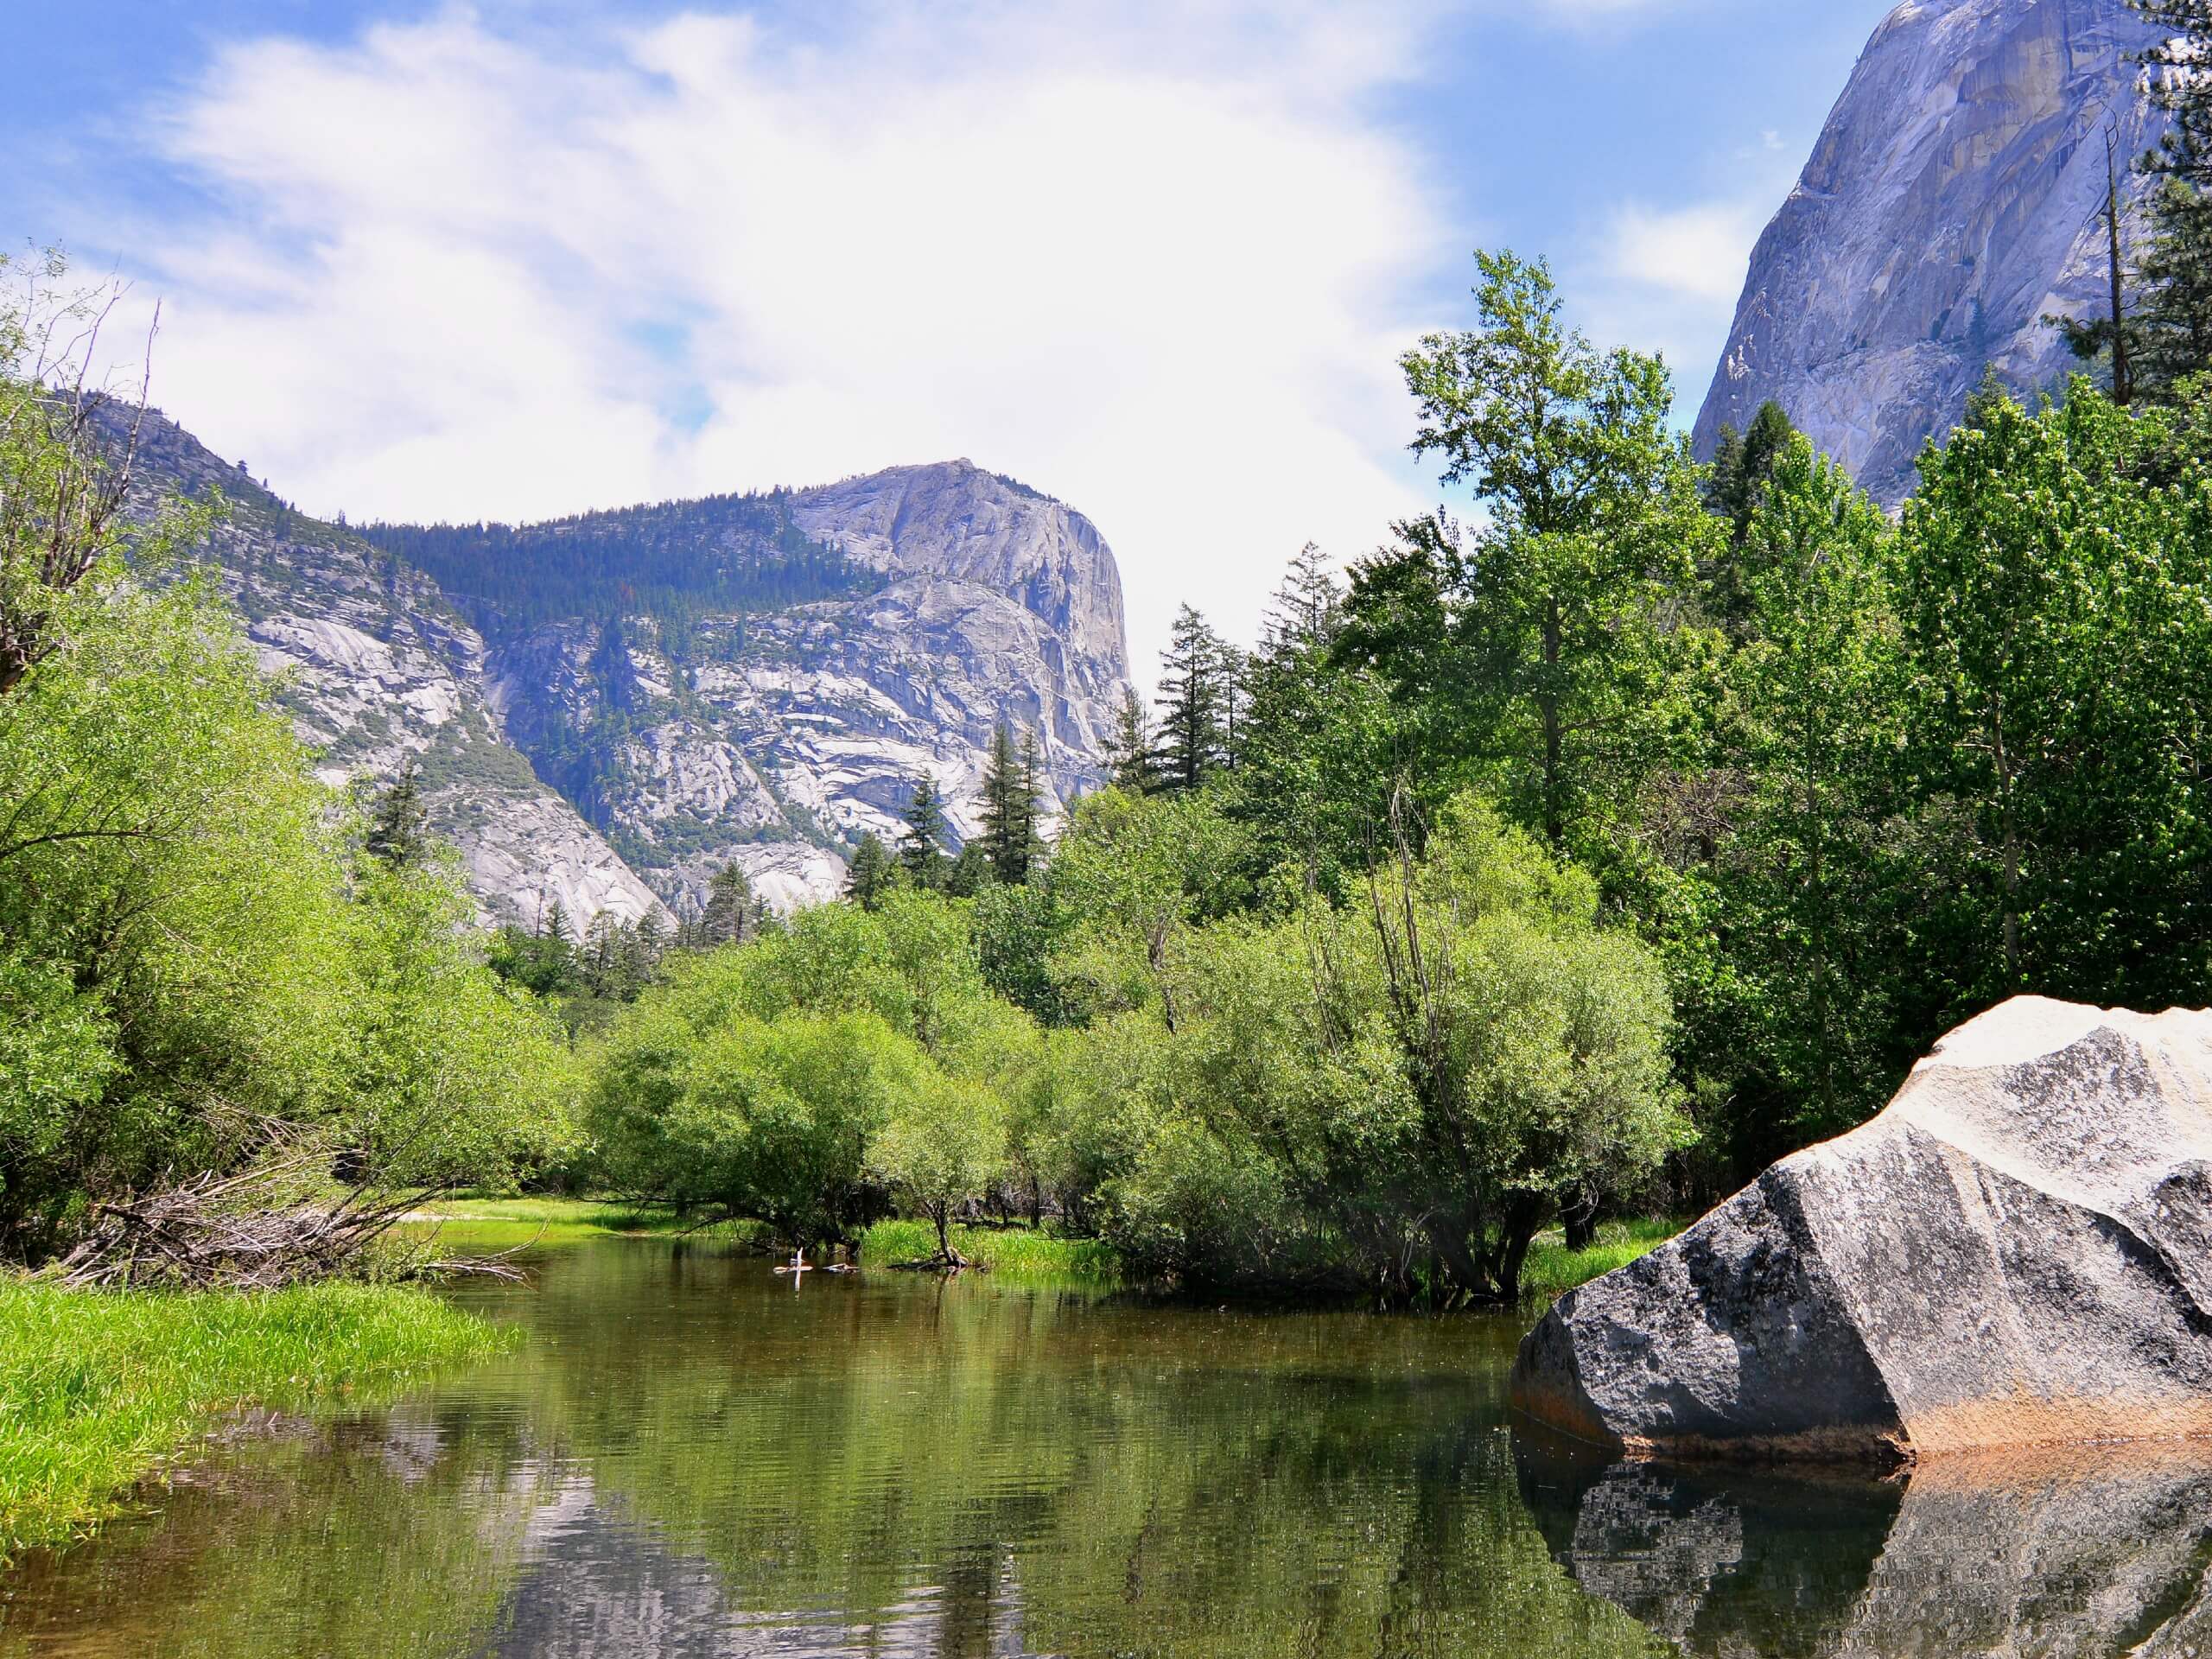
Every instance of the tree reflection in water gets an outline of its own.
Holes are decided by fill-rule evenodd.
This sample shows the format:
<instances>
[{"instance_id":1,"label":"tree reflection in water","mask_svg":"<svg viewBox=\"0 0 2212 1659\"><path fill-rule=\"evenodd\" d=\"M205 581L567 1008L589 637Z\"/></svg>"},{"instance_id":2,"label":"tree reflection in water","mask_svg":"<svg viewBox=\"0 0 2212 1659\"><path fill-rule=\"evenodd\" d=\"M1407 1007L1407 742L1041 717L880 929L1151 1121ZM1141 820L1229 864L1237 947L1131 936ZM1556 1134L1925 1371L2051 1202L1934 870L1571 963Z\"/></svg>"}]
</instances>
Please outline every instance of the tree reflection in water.
<instances>
[{"instance_id":1,"label":"tree reflection in water","mask_svg":"<svg viewBox=\"0 0 2212 1659\"><path fill-rule=\"evenodd\" d=\"M223 1451L135 1521L0 1575L0 1659L585 1659L757 1655L1343 1659L1652 1659L1680 1647L1706 1655L2105 1654L2153 1639L2212 1651L2199 1610L2212 1486L2193 1465L2144 1457L1980 1482L1925 1470L1908 1484L1806 1484L1556 1460L1510 1426L1503 1395L1519 1321L1227 1312L969 1279L951 1284L888 1273L789 1287L755 1260L654 1242L605 1241L546 1255L536 1288L471 1293L534 1336L512 1358L448 1379L400 1407Z\"/></svg>"}]
</instances>

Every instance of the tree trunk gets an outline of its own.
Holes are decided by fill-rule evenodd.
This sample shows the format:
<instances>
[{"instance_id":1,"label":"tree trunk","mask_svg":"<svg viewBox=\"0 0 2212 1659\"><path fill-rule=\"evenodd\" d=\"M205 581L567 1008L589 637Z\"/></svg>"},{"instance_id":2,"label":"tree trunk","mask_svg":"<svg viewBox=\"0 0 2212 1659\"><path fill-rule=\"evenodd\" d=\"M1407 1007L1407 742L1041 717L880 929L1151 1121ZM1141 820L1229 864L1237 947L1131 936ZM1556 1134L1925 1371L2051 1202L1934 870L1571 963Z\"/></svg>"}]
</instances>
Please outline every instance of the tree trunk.
<instances>
[{"instance_id":1,"label":"tree trunk","mask_svg":"<svg viewBox=\"0 0 2212 1659\"><path fill-rule=\"evenodd\" d=\"M1599 1196L1593 1189L1573 1189L1562 1195L1560 1201L1562 1225L1567 1249L1576 1251L1586 1249L1593 1243L1600 1208Z\"/></svg>"},{"instance_id":2,"label":"tree trunk","mask_svg":"<svg viewBox=\"0 0 2212 1659\"><path fill-rule=\"evenodd\" d=\"M2005 741L2002 701L1994 708L1993 729L2000 793L2000 817L2004 861L2004 894L2002 937L2008 992L2018 988L2022 980L2019 905L2020 865L2012 764Z\"/></svg>"},{"instance_id":3,"label":"tree trunk","mask_svg":"<svg viewBox=\"0 0 2212 1659\"><path fill-rule=\"evenodd\" d=\"M1543 780L1545 831L1548 842L1556 850L1564 840L1564 815L1560 777L1562 750L1561 719L1556 676L1560 658L1562 628L1558 601L1554 597L1548 601L1543 629L1543 684L1539 695L1545 750Z\"/></svg>"}]
</instances>

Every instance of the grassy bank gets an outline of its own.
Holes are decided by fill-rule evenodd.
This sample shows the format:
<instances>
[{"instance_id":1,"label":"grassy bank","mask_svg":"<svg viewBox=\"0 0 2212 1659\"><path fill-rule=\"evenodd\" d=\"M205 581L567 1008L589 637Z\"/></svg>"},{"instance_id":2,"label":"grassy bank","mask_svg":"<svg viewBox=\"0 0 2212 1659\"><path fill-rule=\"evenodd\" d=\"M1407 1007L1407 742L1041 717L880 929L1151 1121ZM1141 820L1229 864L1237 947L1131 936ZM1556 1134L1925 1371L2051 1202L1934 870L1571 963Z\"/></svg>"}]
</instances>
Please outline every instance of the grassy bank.
<instances>
[{"instance_id":1,"label":"grassy bank","mask_svg":"<svg viewBox=\"0 0 2212 1659\"><path fill-rule=\"evenodd\" d=\"M331 1285L263 1294L92 1294L0 1282L0 1560L24 1547L73 1536L108 1514L132 1484L190 1448L226 1411L249 1404L289 1412L397 1389L442 1366L486 1356L505 1344L502 1333L420 1290Z\"/></svg>"},{"instance_id":2,"label":"grassy bank","mask_svg":"<svg viewBox=\"0 0 2212 1659\"><path fill-rule=\"evenodd\" d=\"M640 1206L620 1200L562 1198L479 1198L464 1196L423 1208L424 1224L435 1221L442 1249L486 1251L537 1243L555 1243L595 1237L669 1236L695 1232L697 1236L766 1244L762 1230L752 1224L721 1224L702 1228L664 1206ZM1106 1281L1120 1277L1121 1265L1113 1249L1102 1241L1032 1230L955 1226L955 1244L972 1262L992 1270L1035 1277ZM1608 1222L1599 1228L1596 1242L1583 1250L1568 1250L1558 1229L1538 1236L1524 1266L1522 1289L1527 1299L1548 1302L1575 1287L1630 1262L1680 1233L1685 1222L1662 1219ZM933 1257L937 1248L933 1229L924 1220L892 1220L872 1226L862 1237L859 1258L863 1266L885 1268Z\"/></svg>"},{"instance_id":3,"label":"grassy bank","mask_svg":"<svg viewBox=\"0 0 2212 1659\"><path fill-rule=\"evenodd\" d=\"M1005 1230L957 1225L950 1230L954 1247L971 1262L993 1271L1042 1277L1106 1281L1118 1276L1119 1264L1114 1250L1102 1241L1016 1229ZM893 1220L871 1227L862 1237L860 1256L862 1265L886 1267L934 1257L938 1248L933 1227L925 1221Z\"/></svg>"},{"instance_id":4,"label":"grassy bank","mask_svg":"<svg viewBox=\"0 0 2212 1659\"><path fill-rule=\"evenodd\" d=\"M1523 1269L1522 1288L1524 1298L1548 1303L1567 1291L1633 1262L1678 1235L1687 1224L1681 1220L1611 1221L1599 1226L1593 1244L1581 1250L1568 1250L1559 1230L1547 1231L1532 1243Z\"/></svg>"},{"instance_id":5,"label":"grassy bank","mask_svg":"<svg viewBox=\"0 0 2212 1659\"><path fill-rule=\"evenodd\" d=\"M747 1224L717 1223L703 1226L665 1205L641 1205L619 1199L550 1198L484 1198L461 1196L425 1204L415 1212L409 1229L420 1235L435 1228L439 1249L457 1253L494 1250L537 1243L553 1244L601 1237L690 1235L724 1240L750 1237L754 1230Z\"/></svg>"}]
</instances>

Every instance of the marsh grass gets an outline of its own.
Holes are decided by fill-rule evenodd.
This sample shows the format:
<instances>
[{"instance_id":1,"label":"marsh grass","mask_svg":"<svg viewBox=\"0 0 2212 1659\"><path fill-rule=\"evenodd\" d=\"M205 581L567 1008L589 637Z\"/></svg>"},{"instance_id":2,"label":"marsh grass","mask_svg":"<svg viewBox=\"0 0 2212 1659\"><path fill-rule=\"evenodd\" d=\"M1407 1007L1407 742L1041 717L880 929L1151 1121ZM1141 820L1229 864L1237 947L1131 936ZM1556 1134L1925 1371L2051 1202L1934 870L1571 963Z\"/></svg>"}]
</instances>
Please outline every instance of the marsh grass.
<instances>
[{"instance_id":1,"label":"marsh grass","mask_svg":"<svg viewBox=\"0 0 2212 1659\"><path fill-rule=\"evenodd\" d=\"M1561 1233L1555 1230L1540 1235L1531 1246L1522 1271L1522 1287L1523 1300L1548 1304L1567 1291L1629 1264L1677 1236L1688 1224L1679 1219L1609 1221L1599 1227L1595 1242L1585 1250L1567 1250Z\"/></svg>"},{"instance_id":2,"label":"marsh grass","mask_svg":"<svg viewBox=\"0 0 2212 1659\"><path fill-rule=\"evenodd\" d=\"M259 1294L98 1293L0 1282L0 1560L25 1547L73 1537L113 1513L129 1487L186 1452L227 1412L247 1405L296 1412L340 1401L368 1403L448 1364L490 1356L509 1342L506 1334L421 1290L336 1284Z\"/></svg>"},{"instance_id":3,"label":"marsh grass","mask_svg":"<svg viewBox=\"0 0 2212 1659\"><path fill-rule=\"evenodd\" d=\"M1065 1236L1023 1228L1000 1230L956 1225L950 1230L956 1249L976 1265L996 1272L1024 1277L1106 1282L1117 1278L1121 1268L1114 1250L1101 1240ZM863 1266L887 1267L930 1259L938 1253L934 1228L925 1220L892 1220L875 1224L863 1236L859 1256Z\"/></svg>"}]
</instances>

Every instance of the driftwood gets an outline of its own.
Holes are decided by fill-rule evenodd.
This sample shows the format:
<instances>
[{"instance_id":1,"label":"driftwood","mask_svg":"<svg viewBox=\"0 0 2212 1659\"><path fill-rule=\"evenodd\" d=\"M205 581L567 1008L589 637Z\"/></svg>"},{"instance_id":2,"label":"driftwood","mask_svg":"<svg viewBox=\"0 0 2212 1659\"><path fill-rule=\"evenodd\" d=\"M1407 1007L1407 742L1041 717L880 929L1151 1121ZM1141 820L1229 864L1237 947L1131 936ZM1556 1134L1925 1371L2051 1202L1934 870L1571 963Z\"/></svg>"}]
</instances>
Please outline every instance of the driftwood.
<instances>
[{"instance_id":1,"label":"driftwood","mask_svg":"<svg viewBox=\"0 0 2212 1659\"><path fill-rule=\"evenodd\" d=\"M139 1195L98 1203L85 1236L69 1253L46 1270L47 1275L73 1288L159 1285L194 1288L270 1289L360 1274L372 1249L427 1196L417 1190L401 1194L379 1185L359 1185L329 1197L329 1154L320 1149L268 1160L239 1174L200 1176ZM403 1265L410 1277L473 1274L519 1279L503 1255L480 1260L422 1261Z\"/></svg>"}]
</instances>

